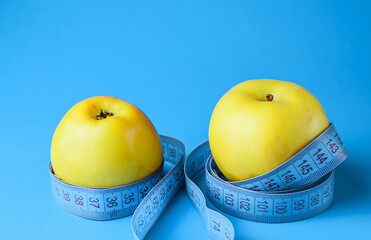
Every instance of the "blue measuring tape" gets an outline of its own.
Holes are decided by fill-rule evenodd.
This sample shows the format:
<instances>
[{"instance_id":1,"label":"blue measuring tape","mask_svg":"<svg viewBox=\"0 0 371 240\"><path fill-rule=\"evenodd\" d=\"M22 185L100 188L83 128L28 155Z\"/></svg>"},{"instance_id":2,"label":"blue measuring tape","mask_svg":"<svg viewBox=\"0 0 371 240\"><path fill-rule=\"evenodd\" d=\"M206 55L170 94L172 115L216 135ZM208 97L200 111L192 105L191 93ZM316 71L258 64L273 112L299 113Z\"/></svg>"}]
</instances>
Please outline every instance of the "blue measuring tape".
<instances>
[{"instance_id":1,"label":"blue measuring tape","mask_svg":"<svg viewBox=\"0 0 371 240\"><path fill-rule=\"evenodd\" d=\"M305 219L315 216L327 209L333 200L334 186L334 169L347 157L348 153L332 123L328 128L319 136L298 153L277 168L263 175L243 181L230 182L226 181L217 167L211 154L208 142L204 143L195 149L187 158L185 164L186 189L194 206L206 223L208 234L211 239L234 239L234 228L230 221L224 216L208 208L203 194L199 187L192 180L200 173L205 171L206 179L206 195L209 201L216 207L229 215L248 220L267 223L278 223L291 222Z\"/></svg>"},{"instance_id":2,"label":"blue measuring tape","mask_svg":"<svg viewBox=\"0 0 371 240\"><path fill-rule=\"evenodd\" d=\"M94 188L78 186L64 182L53 173L52 165L49 164L53 194L58 204L63 208L79 216L96 220L106 220L118 218L133 214L132 221L132 228L135 239L143 239L174 195L183 185L185 179L187 192L193 204L206 223L208 234L211 239L234 239L234 228L230 221L223 215L206 207L206 200L201 190L192 180L199 174L205 171L206 179L206 195L210 202L224 212L236 217L253 221L272 223L281 223L302 220L316 215L327 209L332 202L334 189L334 175L333 170L349 155L332 123L328 128L318 137L293 157L272 171L260 176L244 181L232 182L226 181L213 160L208 142L203 143L192 152L184 162L185 146L178 140L164 136L160 136L163 147L164 166L148 177L137 182L124 186L105 188Z\"/></svg>"},{"instance_id":3,"label":"blue measuring tape","mask_svg":"<svg viewBox=\"0 0 371 240\"><path fill-rule=\"evenodd\" d=\"M85 218L96 220L107 220L124 217L133 214L132 221L132 228L135 239L143 239L149 230L166 207L168 203L175 194L184 184L184 171L185 147L180 141L166 136L159 136L162 142L164 163L158 170L146 178L134 183L122 186L103 188L95 188L79 186L67 183L63 181L54 174L51 163L49 163L49 169L54 198L61 207L72 213Z\"/></svg>"}]
</instances>

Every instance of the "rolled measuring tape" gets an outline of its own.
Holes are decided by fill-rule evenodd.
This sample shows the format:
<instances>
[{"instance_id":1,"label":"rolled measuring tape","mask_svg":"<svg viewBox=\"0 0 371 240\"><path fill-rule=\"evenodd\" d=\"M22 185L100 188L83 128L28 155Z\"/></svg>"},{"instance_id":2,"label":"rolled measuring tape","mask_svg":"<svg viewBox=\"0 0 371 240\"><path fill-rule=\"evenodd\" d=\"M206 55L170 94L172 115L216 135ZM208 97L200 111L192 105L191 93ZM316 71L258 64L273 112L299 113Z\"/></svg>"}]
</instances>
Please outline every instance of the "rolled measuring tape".
<instances>
[{"instance_id":1,"label":"rolled measuring tape","mask_svg":"<svg viewBox=\"0 0 371 240\"><path fill-rule=\"evenodd\" d=\"M183 169L185 156L185 147L180 141L166 136L160 136L163 152L164 164L155 172L149 176L139 181L123 186L103 188L96 188L79 186L67 183L63 181L54 174L51 163L49 163L49 169L53 194L56 201L61 207L74 214L86 218L96 220L107 220L124 217L133 214L132 221L132 228L135 239L143 239L153 225L164 210L171 199L175 194L184 184L184 173Z\"/></svg>"},{"instance_id":2,"label":"rolled measuring tape","mask_svg":"<svg viewBox=\"0 0 371 240\"><path fill-rule=\"evenodd\" d=\"M243 181L230 182L225 180L213 159L208 142L204 143L196 148L187 158L185 162L185 176L187 193L193 205L206 223L208 235L212 239L234 239L235 234L233 226L229 220L221 214L208 208L203 193L193 180L199 174L204 171L206 176L206 196L212 204L223 212L235 217L252 221L267 223L283 223L297 221L309 218L319 214L328 208L333 200L334 188L334 169L347 158L348 154L332 122L323 133L290 159L270 172L254 178Z\"/></svg>"}]
</instances>

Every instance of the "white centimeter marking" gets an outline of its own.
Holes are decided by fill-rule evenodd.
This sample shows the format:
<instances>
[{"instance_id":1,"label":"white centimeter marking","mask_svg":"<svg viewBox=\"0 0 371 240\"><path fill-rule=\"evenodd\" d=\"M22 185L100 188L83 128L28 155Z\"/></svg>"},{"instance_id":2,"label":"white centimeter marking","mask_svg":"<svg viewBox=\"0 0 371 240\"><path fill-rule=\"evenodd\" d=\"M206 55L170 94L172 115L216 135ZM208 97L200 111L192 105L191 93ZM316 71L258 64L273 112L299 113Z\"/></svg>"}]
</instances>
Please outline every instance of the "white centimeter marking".
<instances>
[{"instance_id":1,"label":"white centimeter marking","mask_svg":"<svg viewBox=\"0 0 371 240\"><path fill-rule=\"evenodd\" d=\"M160 136L163 148L163 156L165 163L171 166L171 170L166 173L162 166L155 172L146 178L134 183L118 187L100 188L83 187L67 183L59 179L54 173L50 163L49 168L54 198L61 207L79 216L90 219L99 220L107 220L124 217L133 214L132 223L132 228L135 239L143 239L149 230L163 211L171 199L175 194L184 184L184 173L183 169L185 156L185 147L180 141L166 136Z\"/></svg>"},{"instance_id":2,"label":"white centimeter marking","mask_svg":"<svg viewBox=\"0 0 371 240\"><path fill-rule=\"evenodd\" d=\"M208 234L211 239L234 239L234 228L230 221L225 217L207 207L205 198L202 192L192 179L201 172L205 171L206 177L206 196L212 204L222 211L236 217L253 221L269 223L280 223L297 221L312 217L322 212L328 208L333 200L334 186L334 175L333 170L347 157L348 153L335 129L332 123L328 128L319 136L298 153L277 168L265 174L245 181L231 182L224 180L212 157L208 142L204 143L195 149L187 158L185 164L186 189L193 204L206 223Z\"/></svg>"},{"instance_id":3,"label":"white centimeter marking","mask_svg":"<svg viewBox=\"0 0 371 240\"><path fill-rule=\"evenodd\" d=\"M327 209L332 202L334 190L334 175L333 170L347 158L348 154L332 123L324 132L293 157L272 171L260 176L245 181L231 182L224 180L212 157L208 142L203 143L192 152L184 162L185 147L180 141L166 136L160 136L163 147L163 155L165 163L173 167L166 174L163 170L163 166L150 176L137 182L124 186L105 188L92 188L79 186L67 183L59 179L53 172L51 164L49 164L49 169L54 197L61 207L79 216L96 220L108 220L123 217L133 214L132 221L132 228L135 239L143 239L174 195L183 185L185 180L187 192L193 204L206 223L208 234L211 239L234 239L234 228L230 221L224 216L219 213L208 208L204 195L198 186L192 180L195 176L204 171L206 175L206 195L210 202L224 212L236 217L253 221L272 223L281 223L302 220L316 215Z\"/></svg>"}]
</instances>

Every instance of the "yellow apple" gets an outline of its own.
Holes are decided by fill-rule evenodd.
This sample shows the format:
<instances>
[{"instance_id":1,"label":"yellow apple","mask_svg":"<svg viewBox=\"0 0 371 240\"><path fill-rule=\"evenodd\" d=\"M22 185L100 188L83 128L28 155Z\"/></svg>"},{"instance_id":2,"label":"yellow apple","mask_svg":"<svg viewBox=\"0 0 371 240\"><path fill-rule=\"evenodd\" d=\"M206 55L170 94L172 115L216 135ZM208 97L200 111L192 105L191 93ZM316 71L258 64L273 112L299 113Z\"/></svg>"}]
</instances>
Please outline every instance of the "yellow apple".
<instances>
[{"instance_id":1,"label":"yellow apple","mask_svg":"<svg viewBox=\"0 0 371 240\"><path fill-rule=\"evenodd\" d=\"M53 169L56 175L66 182L82 186L95 187L110 187L128 184L144 178L157 170L162 164L162 147L158 133L149 119L141 110L132 104L114 97L100 96L86 99L78 103L70 109L60 122L54 134L51 146L51 160Z\"/></svg>"},{"instance_id":2,"label":"yellow apple","mask_svg":"<svg viewBox=\"0 0 371 240\"><path fill-rule=\"evenodd\" d=\"M212 114L209 129L209 141L212 154L218 167L229 181L238 181L248 179L269 172L283 163L313 140L329 126L328 120L320 103L309 91L296 84L283 81L265 80L251 80L238 84L226 93L218 102Z\"/></svg>"}]
</instances>

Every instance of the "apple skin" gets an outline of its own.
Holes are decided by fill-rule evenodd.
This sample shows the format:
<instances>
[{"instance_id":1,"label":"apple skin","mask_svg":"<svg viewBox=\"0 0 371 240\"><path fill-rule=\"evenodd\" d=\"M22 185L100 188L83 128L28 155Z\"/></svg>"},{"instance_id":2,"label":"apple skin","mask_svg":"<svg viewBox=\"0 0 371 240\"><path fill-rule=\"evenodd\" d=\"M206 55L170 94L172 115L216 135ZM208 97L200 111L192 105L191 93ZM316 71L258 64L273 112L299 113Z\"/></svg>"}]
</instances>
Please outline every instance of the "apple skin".
<instances>
[{"instance_id":1,"label":"apple skin","mask_svg":"<svg viewBox=\"0 0 371 240\"><path fill-rule=\"evenodd\" d=\"M110 187L123 185L135 182L155 172L162 164L162 145L158 134L152 123L142 111L132 104L114 97L99 96L86 99L78 103L70 109L60 122L54 134L51 146L51 160L53 169L56 175L66 182L77 185L91 187ZM101 112L114 114L111 116L101 117Z\"/></svg>"},{"instance_id":2,"label":"apple skin","mask_svg":"<svg viewBox=\"0 0 371 240\"><path fill-rule=\"evenodd\" d=\"M329 125L328 120L320 103L309 91L296 84L283 81L263 79L243 82L235 86L222 97L217 104L212 114L209 127L209 141L212 154L218 167L229 181L240 181L261 175L270 171L282 164L299 151L324 131ZM273 95L273 101L267 101L267 94Z\"/></svg>"}]
</instances>

